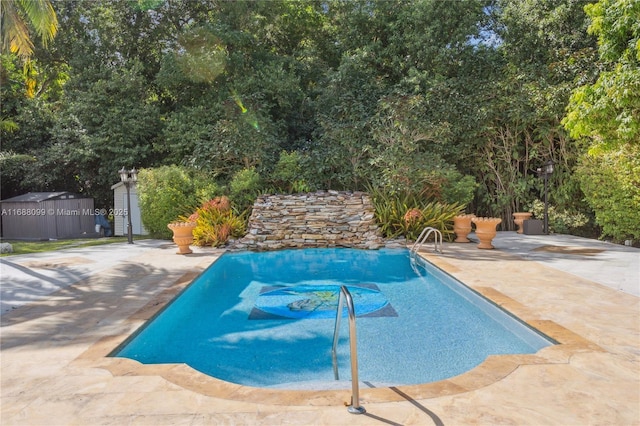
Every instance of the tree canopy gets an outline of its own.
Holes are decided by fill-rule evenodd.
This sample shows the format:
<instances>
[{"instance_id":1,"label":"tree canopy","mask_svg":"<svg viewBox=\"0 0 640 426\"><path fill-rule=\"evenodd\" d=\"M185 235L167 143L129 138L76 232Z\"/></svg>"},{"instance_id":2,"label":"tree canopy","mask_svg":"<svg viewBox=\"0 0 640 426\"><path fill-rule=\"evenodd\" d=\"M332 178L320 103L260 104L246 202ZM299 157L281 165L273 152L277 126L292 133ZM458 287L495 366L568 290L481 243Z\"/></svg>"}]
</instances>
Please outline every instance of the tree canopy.
<instances>
[{"instance_id":1,"label":"tree canopy","mask_svg":"<svg viewBox=\"0 0 640 426\"><path fill-rule=\"evenodd\" d=\"M640 2L625 0L601 0L597 3L588 5L584 7L592 21L587 31L598 37L598 45L601 64L597 80L593 83L584 85L576 89L571 96L567 115L563 123L573 137L583 141L587 151L582 153L577 172L585 196L605 234L620 240L640 237L640 49Z\"/></svg>"},{"instance_id":2,"label":"tree canopy","mask_svg":"<svg viewBox=\"0 0 640 426\"><path fill-rule=\"evenodd\" d=\"M512 227L512 212L530 209L541 196L542 182L534 171L549 159L558 165L550 183L552 204L567 216L583 214L601 221L590 226L604 226L580 171L586 168L585 153L597 144L615 149L638 140L638 1L602 0L592 5L584 0L470 0L458 3L438 0L279 0L275 1L161 0L51 0L59 26L54 40L34 39L33 72L25 77L18 55L3 50L0 86L2 128L1 172L3 199L30 190L68 190L86 193L105 206L113 202L110 187L122 166L146 169L175 165L194 170L230 193L249 184L261 191L382 188L391 193L413 193L427 199L464 203L471 213L502 217L506 228ZM613 221L604 234L620 239L640 235L625 222ZM611 161L612 167L629 167L628 162ZM33 97L26 96L30 77Z\"/></svg>"},{"instance_id":3,"label":"tree canopy","mask_svg":"<svg viewBox=\"0 0 640 426\"><path fill-rule=\"evenodd\" d=\"M29 59L33 53L34 45L31 35L32 30L40 37L44 46L55 37L58 26L57 16L49 0L4 0L0 5L1 37L2 52L7 53L11 52L23 59Z\"/></svg>"}]
</instances>

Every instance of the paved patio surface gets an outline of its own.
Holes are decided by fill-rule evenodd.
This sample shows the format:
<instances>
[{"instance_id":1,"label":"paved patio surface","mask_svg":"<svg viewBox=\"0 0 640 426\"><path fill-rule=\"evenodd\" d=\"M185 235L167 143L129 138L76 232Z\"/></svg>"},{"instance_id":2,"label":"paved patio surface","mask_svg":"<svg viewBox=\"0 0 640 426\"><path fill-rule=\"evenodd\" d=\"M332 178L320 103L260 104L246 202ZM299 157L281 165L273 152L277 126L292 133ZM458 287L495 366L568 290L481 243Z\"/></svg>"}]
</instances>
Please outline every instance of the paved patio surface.
<instances>
[{"instance_id":1,"label":"paved patio surface","mask_svg":"<svg viewBox=\"0 0 640 426\"><path fill-rule=\"evenodd\" d=\"M2 258L0 262L2 310L0 333L1 390L0 425L162 425L166 424L295 425L499 425L640 425L640 250L563 235L529 236L501 231L494 242L496 250L478 250L474 244L446 244L443 255L431 254L426 246L421 254L453 276L560 342L533 355L493 356L472 371L438 383L392 388L361 389L361 402L368 412L363 415L349 414L343 405L351 398L348 391L292 391L254 388L222 382L201 374L184 365L146 366L131 360L105 357L223 252L213 249L198 249L193 255L179 256L170 242L149 240L84 249Z\"/></svg>"}]
</instances>

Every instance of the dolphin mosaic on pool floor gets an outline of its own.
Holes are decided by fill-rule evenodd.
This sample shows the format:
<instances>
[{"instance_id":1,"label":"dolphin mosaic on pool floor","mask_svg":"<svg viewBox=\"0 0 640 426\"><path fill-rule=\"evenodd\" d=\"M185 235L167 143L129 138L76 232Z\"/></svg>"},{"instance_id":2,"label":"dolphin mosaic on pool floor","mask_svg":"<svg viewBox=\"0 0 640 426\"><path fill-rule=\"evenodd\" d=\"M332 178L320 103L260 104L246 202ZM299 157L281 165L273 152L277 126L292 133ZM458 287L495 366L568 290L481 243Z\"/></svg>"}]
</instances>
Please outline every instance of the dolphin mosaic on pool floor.
<instances>
[{"instance_id":1,"label":"dolphin mosaic on pool floor","mask_svg":"<svg viewBox=\"0 0 640 426\"><path fill-rule=\"evenodd\" d=\"M340 291L340 286L332 284L324 285L272 286L263 286L252 310L249 315L249 319L255 320L274 319L320 319L335 318ZM375 284L350 284L348 288L353 297L358 300L355 309L356 317L397 317L398 315L385 296Z\"/></svg>"}]
</instances>

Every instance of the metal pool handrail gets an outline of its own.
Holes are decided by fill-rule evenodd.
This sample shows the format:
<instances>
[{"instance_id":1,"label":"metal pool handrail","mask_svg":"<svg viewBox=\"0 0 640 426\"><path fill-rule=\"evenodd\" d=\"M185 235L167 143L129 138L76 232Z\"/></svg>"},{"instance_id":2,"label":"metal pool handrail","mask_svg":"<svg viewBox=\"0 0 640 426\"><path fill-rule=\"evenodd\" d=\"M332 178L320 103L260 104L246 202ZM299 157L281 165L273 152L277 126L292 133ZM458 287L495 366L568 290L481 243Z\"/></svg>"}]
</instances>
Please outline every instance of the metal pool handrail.
<instances>
[{"instance_id":1,"label":"metal pool handrail","mask_svg":"<svg viewBox=\"0 0 640 426\"><path fill-rule=\"evenodd\" d=\"M365 408L359 405L359 388L356 333L355 312L352 296L346 286L341 286L340 291L337 311L335 325L332 352L333 367L335 379L339 380L336 351L341 317L342 317L343 303L346 300L349 319L349 329L350 351L351 365L352 387L352 398L351 405L347 408L349 413L356 414L361 414L366 412Z\"/></svg>"},{"instance_id":2,"label":"metal pool handrail","mask_svg":"<svg viewBox=\"0 0 640 426\"><path fill-rule=\"evenodd\" d=\"M442 244L443 240L442 233L438 229L431 227L427 227L423 229L420 235L416 240L410 251L411 254L415 254L426 241L431 234L434 233L434 251L438 253L442 253Z\"/></svg>"}]
</instances>

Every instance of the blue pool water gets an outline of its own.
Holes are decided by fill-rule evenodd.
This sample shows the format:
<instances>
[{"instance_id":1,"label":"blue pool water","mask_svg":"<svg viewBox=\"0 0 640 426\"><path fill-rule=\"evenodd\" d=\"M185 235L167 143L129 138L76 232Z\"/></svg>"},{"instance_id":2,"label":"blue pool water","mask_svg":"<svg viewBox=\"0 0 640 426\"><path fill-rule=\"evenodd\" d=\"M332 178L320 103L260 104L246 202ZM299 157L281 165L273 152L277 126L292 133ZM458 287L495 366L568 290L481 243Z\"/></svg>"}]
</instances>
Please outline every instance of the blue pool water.
<instances>
[{"instance_id":1,"label":"blue pool water","mask_svg":"<svg viewBox=\"0 0 640 426\"><path fill-rule=\"evenodd\" d=\"M347 285L353 297L356 314L359 372L359 380L376 385L418 384L441 380L466 372L481 363L488 355L533 353L553 343L427 262L421 267L412 267L407 250L385 249L376 251L338 248L231 253L224 254L142 330L115 352L115 356L131 358L146 364L161 363L185 363L206 374L230 382L261 387L290 387L311 383L330 383L334 381L331 352L339 289L340 285ZM350 377L348 342L348 322L341 321L340 342L337 350L341 380L348 384Z\"/></svg>"}]
</instances>

